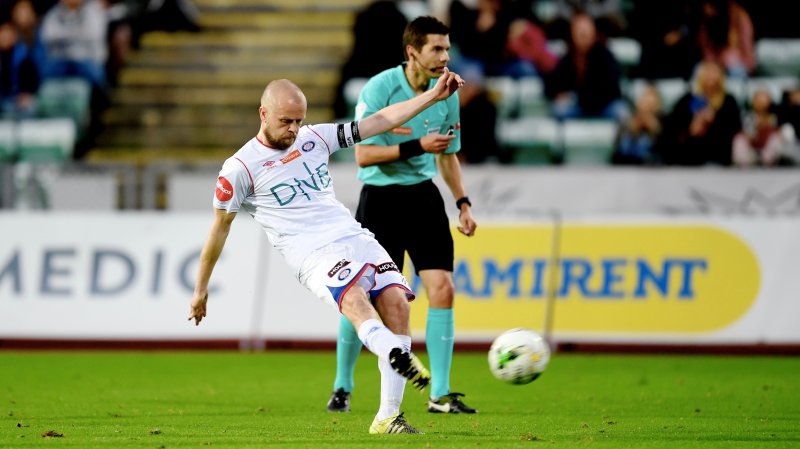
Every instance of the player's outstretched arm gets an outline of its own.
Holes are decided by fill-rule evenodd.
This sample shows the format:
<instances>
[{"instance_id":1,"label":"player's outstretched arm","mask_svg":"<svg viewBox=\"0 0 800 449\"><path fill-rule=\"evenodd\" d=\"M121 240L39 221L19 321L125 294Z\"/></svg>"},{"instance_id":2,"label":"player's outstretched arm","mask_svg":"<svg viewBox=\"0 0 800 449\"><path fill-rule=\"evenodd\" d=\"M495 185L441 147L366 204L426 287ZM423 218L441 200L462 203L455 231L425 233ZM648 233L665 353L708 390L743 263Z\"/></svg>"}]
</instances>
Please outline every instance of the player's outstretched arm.
<instances>
[{"instance_id":1,"label":"player's outstretched arm","mask_svg":"<svg viewBox=\"0 0 800 449\"><path fill-rule=\"evenodd\" d=\"M385 132L403 124L422 111L439 101L447 98L463 86L464 82L458 74L445 69L444 73L440 77L434 87L423 93L408 100L390 105L358 122L358 130L362 140Z\"/></svg>"},{"instance_id":2,"label":"player's outstretched arm","mask_svg":"<svg viewBox=\"0 0 800 449\"><path fill-rule=\"evenodd\" d=\"M231 225L236 214L220 209L215 209L215 214L211 229L201 252L197 277L194 292L190 304L190 312L188 320L195 319L195 325L198 325L206 315L207 311L208 290L208 286L213 269L222 251L229 233Z\"/></svg>"}]
</instances>

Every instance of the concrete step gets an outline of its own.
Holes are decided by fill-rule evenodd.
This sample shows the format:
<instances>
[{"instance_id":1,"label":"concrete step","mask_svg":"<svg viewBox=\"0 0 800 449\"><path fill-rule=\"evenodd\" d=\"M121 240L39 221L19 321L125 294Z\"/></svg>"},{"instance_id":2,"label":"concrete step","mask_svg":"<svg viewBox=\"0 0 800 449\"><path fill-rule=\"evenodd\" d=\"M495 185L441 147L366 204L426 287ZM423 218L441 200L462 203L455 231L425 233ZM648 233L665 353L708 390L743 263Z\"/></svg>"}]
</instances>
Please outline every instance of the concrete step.
<instances>
[{"instance_id":1,"label":"concrete step","mask_svg":"<svg viewBox=\"0 0 800 449\"><path fill-rule=\"evenodd\" d=\"M251 102L246 105L239 106L223 105L189 105L129 104L113 106L103 113L103 122L108 126L139 128L158 127L213 126L238 126L244 124L251 124L257 127L259 122L258 111L258 103ZM304 123L319 123L333 121L331 108L327 104L319 107L309 107Z\"/></svg>"},{"instance_id":2,"label":"concrete step","mask_svg":"<svg viewBox=\"0 0 800 449\"><path fill-rule=\"evenodd\" d=\"M136 148L97 146L87 156L86 161L90 163L127 163L135 165L141 165L166 161L181 162L188 165L196 164L201 165L213 164L220 165L242 145L236 148L222 147L195 147L189 146Z\"/></svg>"},{"instance_id":3,"label":"concrete step","mask_svg":"<svg viewBox=\"0 0 800 449\"><path fill-rule=\"evenodd\" d=\"M97 146L136 148L180 147L185 146L202 148L211 147L226 147L236 150L247 140L253 137L258 132L258 120L253 123L222 126L199 125L183 126L159 126L140 128L133 134L129 126L107 126L97 140Z\"/></svg>"},{"instance_id":4,"label":"concrete step","mask_svg":"<svg viewBox=\"0 0 800 449\"><path fill-rule=\"evenodd\" d=\"M324 11L336 11L340 10L349 11L356 11L362 9L373 0L194 0L194 3L200 11L205 11L211 9L220 9L231 10L244 9L280 11L287 10Z\"/></svg>"},{"instance_id":5,"label":"concrete step","mask_svg":"<svg viewBox=\"0 0 800 449\"><path fill-rule=\"evenodd\" d=\"M201 13L199 17L199 24L203 30L219 30L223 29L236 30L255 30L262 29L277 30L300 31L332 29L351 29L354 21L354 15L348 11L282 11L278 12L270 11L248 11L208 10Z\"/></svg>"},{"instance_id":6,"label":"concrete step","mask_svg":"<svg viewBox=\"0 0 800 449\"><path fill-rule=\"evenodd\" d=\"M240 68L284 69L289 68L301 68L306 69L327 68L338 71L351 50L343 48L339 49L291 48L273 48L267 51L256 49L249 49L233 50L229 49L179 48L152 48L132 54L127 64L127 68L158 67L168 68L173 67L189 67L197 69L213 69L234 70Z\"/></svg>"},{"instance_id":7,"label":"concrete step","mask_svg":"<svg viewBox=\"0 0 800 449\"><path fill-rule=\"evenodd\" d=\"M353 39L350 29L316 30L292 31L277 29L275 30L214 30L196 33L184 32L150 32L141 37L141 45L142 49L155 48L169 48L173 47L214 49L218 48L241 49L270 49L291 47L295 48L342 49L351 47Z\"/></svg>"},{"instance_id":8,"label":"concrete step","mask_svg":"<svg viewBox=\"0 0 800 449\"><path fill-rule=\"evenodd\" d=\"M144 68L132 67L123 71L119 78L119 87L143 86L202 87L257 87L262 89L271 80L281 78L288 78L302 88L317 86L332 88L337 84L340 77L339 71L331 70L313 71L305 69L258 70L254 69L246 69L223 71L210 71L179 68Z\"/></svg>"}]
</instances>

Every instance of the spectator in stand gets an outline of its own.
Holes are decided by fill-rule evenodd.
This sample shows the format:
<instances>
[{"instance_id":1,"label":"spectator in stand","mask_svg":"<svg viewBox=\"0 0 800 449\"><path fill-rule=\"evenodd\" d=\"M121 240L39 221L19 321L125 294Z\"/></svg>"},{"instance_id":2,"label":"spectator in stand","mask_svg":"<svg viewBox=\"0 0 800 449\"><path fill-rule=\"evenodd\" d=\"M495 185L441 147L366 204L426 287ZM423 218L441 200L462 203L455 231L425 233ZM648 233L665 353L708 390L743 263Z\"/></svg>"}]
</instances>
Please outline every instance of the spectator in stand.
<instances>
[{"instance_id":1,"label":"spectator in stand","mask_svg":"<svg viewBox=\"0 0 800 449\"><path fill-rule=\"evenodd\" d=\"M371 3L356 15L353 30L354 45L350 56L342 68L340 82L337 89L333 107L336 117L352 117L354 113L348 106L345 96L344 88L348 81L355 78L369 78L386 69L394 67L404 60L402 36L408 20L394 1L379 0Z\"/></svg>"},{"instance_id":2,"label":"spectator in stand","mask_svg":"<svg viewBox=\"0 0 800 449\"><path fill-rule=\"evenodd\" d=\"M9 108L13 108L14 100L12 73L11 67L12 63L14 46L17 40L17 35L16 31L11 23L0 24L0 97L2 100L4 113L7 108L7 103Z\"/></svg>"},{"instance_id":3,"label":"spectator in stand","mask_svg":"<svg viewBox=\"0 0 800 449\"><path fill-rule=\"evenodd\" d=\"M725 73L722 66L712 61L703 61L698 68L693 90L681 97L666 120L661 142L658 147L662 149L661 158L666 165L703 165L707 164L730 165L733 139L736 134L742 129L740 109L736 101L725 89Z\"/></svg>"},{"instance_id":4,"label":"spectator in stand","mask_svg":"<svg viewBox=\"0 0 800 449\"><path fill-rule=\"evenodd\" d=\"M2 112L4 116L20 118L33 117L36 112L36 94L38 90L41 77L41 69L44 63L44 50L38 38L37 31L37 17L32 4L29 0L20 0L13 5L11 12L11 22L3 25L0 47L2 47L2 62L0 62L0 71L2 75Z\"/></svg>"},{"instance_id":5,"label":"spectator in stand","mask_svg":"<svg viewBox=\"0 0 800 449\"><path fill-rule=\"evenodd\" d=\"M135 6L130 4L132 0L101 0L106 12L108 20L107 43L109 51L106 68L107 83L111 86L116 85L121 71L127 62L134 45L134 25L140 12Z\"/></svg>"},{"instance_id":6,"label":"spectator in stand","mask_svg":"<svg viewBox=\"0 0 800 449\"><path fill-rule=\"evenodd\" d=\"M569 49L546 80L545 87L546 96L553 101L553 115L560 120L575 118L598 117L609 118L622 122L629 114L628 107L622 99L620 86L621 72L619 64L604 43L598 41L594 20L589 16L583 13L574 15L571 21L571 37Z\"/></svg>"},{"instance_id":7,"label":"spectator in stand","mask_svg":"<svg viewBox=\"0 0 800 449\"><path fill-rule=\"evenodd\" d=\"M570 35L571 21L576 14L587 14L595 20L599 35L603 41L608 37L619 37L627 25L622 9L622 0L556 0L556 19L550 24L547 35L554 39L568 40Z\"/></svg>"},{"instance_id":8,"label":"spectator in stand","mask_svg":"<svg viewBox=\"0 0 800 449\"><path fill-rule=\"evenodd\" d=\"M698 44L702 54L703 60L719 62L726 70L728 77L744 79L756 69L756 59L754 47L754 32L751 19L747 11L734 0L703 0L701 7L701 17L698 32Z\"/></svg>"},{"instance_id":9,"label":"spectator in stand","mask_svg":"<svg viewBox=\"0 0 800 449\"><path fill-rule=\"evenodd\" d=\"M545 77L553 71L558 61L558 57L550 51L547 45L548 38L533 11L533 7L528 0L522 0L510 3L509 9L515 18L510 24L507 45L507 49L514 57L531 62L540 76Z\"/></svg>"},{"instance_id":10,"label":"spectator in stand","mask_svg":"<svg viewBox=\"0 0 800 449\"><path fill-rule=\"evenodd\" d=\"M784 154L784 143L779 131L777 117L773 111L771 95L765 90L758 90L753 93L751 101L752 110L743 117L743 129L735 137L733 143L733 162L735 166L745 167L757 165L764 166L773 166L779 164Z\"/></svg>"},{"instance_id":11,"label":"spectator in stand","mask_svg":"<svg viewBox=\"0 0 800 449\"><path fill-rule=\"evenodd\" d=\"M108 19L104 7L96 0L61 0L45 14L41 28L41 35L47 54L48 61L44 71L45 78L54 77L76 76L88 79L96 89L104 90L106 86L106 64L108 53L107 39Z\"/></svg>"},{"instance_id":12,"label":"spectator in stand","mask_svg":"<svg viewBox=\"0 0 800 449\"><path fill-rule=\"evenodd\" d=\"M451 39L455 51L451 51L451 66L462 75L470 76L509 76L515 78L538 76L538 70L532 61L515 54L509 42L512 23L519 19L507 6L507 0L478 0L476 9L467 7L462 1L456 0L451 3L450 11ZM526 31L518 28L514 38L520 38ZM547 41L541 40L539 44L544 45ZM536 40L530 42L535 45ZM478 72L473 75L469 72ZM522 48L522 43L517 47Z\"/></svg>"},{"instance_id":13,"label":"spectator in stand","mask_svg":"<svg viewBox=\"0 0 800 449\"><path fill-rule=\"evenodd\" d=\"M485 86L485 80L476 73L472 73L465 78L466 83L459 91L460 121L461 125L461 150L458 154L459 161L466 164L475 164L494 161L506 164L511 163L513 155L508 151L500 147L497 138L497 107L490 97Z\"/></svg>"},{"instance_id":14,"label":"spectator in stand","mask_svg":"<svg viewBox=\"0 0 800 449\"><path fill-rule=\"evenodd\" d=\"M658 151L654 148L662 129L662 104L660 96L656 88L652 85L647 85L636 99L635 109L631 117L620 125L611 162L616 165L651 165L658 162Z\"/></svg>"},{"instance_id":15,"label":"spectator in stand","mask_svg":"<svg viewBox=\"0 0 800 449\"><path fill-rule=\"evenodd\" d=\"M641 55L639 64L632 73L632 76L649 79L676 78L690 79L697 64L702 58L697 43L697 28L691 0L673 0L668 2L660 1L647 1L637 2L632 14L629 31L631 35L641 43Z\"/></svg>"},{"instance_id":16,"label":"spectator in stand","mask_svg":"<svg viewBox=\"0 0 800 449\"><path fill-rule=\"evenodd\" d=\"M797 138L800 133L800 86L796 86L783 92L781 103L778 108L778 120L780 127L780 131L784 140L787 144L787 163L796 163L800 162L800 139Z\"/></svg>"}]
</instances>

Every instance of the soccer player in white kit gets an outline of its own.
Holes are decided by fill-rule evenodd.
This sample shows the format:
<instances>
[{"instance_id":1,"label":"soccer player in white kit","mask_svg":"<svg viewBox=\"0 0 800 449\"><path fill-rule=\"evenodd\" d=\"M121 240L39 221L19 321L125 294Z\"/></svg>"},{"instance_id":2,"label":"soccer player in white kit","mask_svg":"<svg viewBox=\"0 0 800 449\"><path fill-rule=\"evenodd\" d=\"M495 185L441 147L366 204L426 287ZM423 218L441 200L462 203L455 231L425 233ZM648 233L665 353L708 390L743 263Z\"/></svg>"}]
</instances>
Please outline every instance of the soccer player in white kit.
<instances>
[{"instance_id":1,"label":"soccer player in white kit","mask_svg":"<svg viewBox=\"0 0 800 449\"><path fill-rule=\"evenodd\" d=\"M406 280L384 249L375 240L372 233L362 227L335 197L327 165L331 153L399 126L436 102L447 98L464 83L454 72L445 71L433 88L409 100L391 105L362 120L344 124L303 125L308 103L300 88L286 79L271 81L264 90L259 108L260 126L258 134L224 162L217 181L213 203L215 216L202 250L189 316L198 325L206 315L210 276L224 246L233 220L240 209L250 214L264 229L271 243L282 255L301 283L323 301L336 308L351 321L365 347L378 356L381 376L381 398L379 410L369 429L369 433L421 433L407 422L400 411L406 379L419 389L425 388L430 380L429 372L410 350L409 301L414 298Z\"/></svg>"}]
</instances>

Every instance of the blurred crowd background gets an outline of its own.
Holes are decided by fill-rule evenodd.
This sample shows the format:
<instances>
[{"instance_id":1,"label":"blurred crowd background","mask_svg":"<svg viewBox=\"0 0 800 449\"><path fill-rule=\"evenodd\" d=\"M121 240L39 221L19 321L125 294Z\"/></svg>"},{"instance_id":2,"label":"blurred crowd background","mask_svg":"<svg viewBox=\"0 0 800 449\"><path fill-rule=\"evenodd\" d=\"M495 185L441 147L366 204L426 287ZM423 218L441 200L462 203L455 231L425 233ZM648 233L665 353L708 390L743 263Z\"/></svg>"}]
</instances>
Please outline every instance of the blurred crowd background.
<instances>
[{"instance_id":1,"label":"blurred crowd background","mask_svg":"<svg viewBox=\"0 0 800 449\"><path fill-rule=\"evenodd\" d=\"M765 166L793 165L800 159L795 134L798 118L800 54L800 35L792 19L800 8L795 3L715 0L636 1L610 0L456 0L420 2L372 2L356 18L354 52L344 67L336 113L347 116L363 78L394 65L402 58L399 30L409 17L432 13L451 26L451 66L470 82L461 94L464 160L469 163L570 163L593 164Z\"/></svg>"},{"instance_id":2,"label":"blurred crowd background","mask_svg":"<svg viewBox=\"0 0 800 449\"><path fill-rule=\"evenodd\" d=\"M0 0L0 194L0 207L13 207L18 189L33 185L34 164L130 165L220 163L257 130L257 99L267 81L284 76L297 82L309 97L308 123L351 119L359 91L368 77L403 62L402 29L417 15L435 15L451 27L451 67L469 81L460 94L462 121L462 161L467 164L596 165L782 167L800 164L797 132L800 128L800 52L799 3L774 0L329 0L264 0ZM349 163L353 155L341 151L336 160Z\"/></svg>"}]
</instances>

